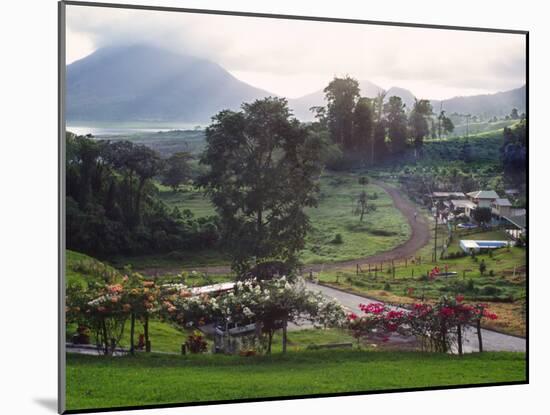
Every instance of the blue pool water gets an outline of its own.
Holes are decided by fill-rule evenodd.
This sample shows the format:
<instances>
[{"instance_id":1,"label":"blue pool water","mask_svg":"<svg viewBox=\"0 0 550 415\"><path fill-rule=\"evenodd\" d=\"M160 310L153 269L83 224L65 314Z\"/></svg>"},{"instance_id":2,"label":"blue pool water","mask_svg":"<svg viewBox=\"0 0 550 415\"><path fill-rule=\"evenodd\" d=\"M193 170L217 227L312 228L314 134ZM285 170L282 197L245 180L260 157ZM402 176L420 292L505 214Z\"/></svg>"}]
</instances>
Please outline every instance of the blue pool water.
<instances>
[{"instance_id":1,"label":"blue pool water","mask_svg":"<svg viewBox=\"0 0 550 415\"><path fill-rule=\"evenodd\" d=\"M490 242L476 241L476 244L480 247L503 247L507 245L507 243L505 242Z\"/></svg>"}]
</instances>

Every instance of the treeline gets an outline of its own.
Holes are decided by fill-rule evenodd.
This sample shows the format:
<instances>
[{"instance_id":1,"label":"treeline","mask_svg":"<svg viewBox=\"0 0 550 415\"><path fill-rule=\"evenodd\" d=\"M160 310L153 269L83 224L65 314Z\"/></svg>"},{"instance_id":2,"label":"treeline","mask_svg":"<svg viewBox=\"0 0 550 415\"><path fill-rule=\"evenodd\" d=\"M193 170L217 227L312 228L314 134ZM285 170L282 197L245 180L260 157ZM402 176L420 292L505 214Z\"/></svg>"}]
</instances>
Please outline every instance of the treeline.
<instances>
[{"instance_id":1,"label":"treeline","mask_svg":"<svg viewBox=\"0 0 550 415\"><path fill-rule=\"evenodd\" d=\"M440 137L454 131L453 123L443 110L435 115L432 106L428 100L416 100L412 108L408 109L399 96L386 97L385 93L379 93L376 98L361 97L358 81L348 76L343 78L334 78L324 90L327 107L315 107L311 109L316 115L318 129L327 131L333 143L337 144L343 155L340 161L354 159L369 164L379 163L389 158L403 154L409 147L421 152L425 137ZM337 167L338 161L332 163L332 167Z\"/></svg>"},{"instance_id":2,"label":"treeline","mask_svg":"<svg viewBox=\"0 0 550 415\"><path fill-rule=\"evenodd\" d=\"M171 209L158 199L158 191L153 179L159 180L173 187L187 181L189 172L187 155L179 153L166 160L161 159L157 152L143 145L136 145L128 141L113 142L96 140L89 136L78 136L67 132L66 143L66 237L67 248L100 257L129 254L168 252L177 249L198 249L215 245L219 239L218 223L216 218L194 218L190 211L181 211L177 208Z\"/></svg>"},{"instance_id":3,"label":"treeline","mask_svg":"<svg viewBox=\"0 0 550 415\"><path fill-rule=\"evenodd\" d=\"M523 115L521 119L513 128L506 127L503 131L503 143L500 150L501 152L501 158L504 168L505 173L508 175L525 175L526 171L527 157L527 120Z\"/></svg>"}]
</instances>

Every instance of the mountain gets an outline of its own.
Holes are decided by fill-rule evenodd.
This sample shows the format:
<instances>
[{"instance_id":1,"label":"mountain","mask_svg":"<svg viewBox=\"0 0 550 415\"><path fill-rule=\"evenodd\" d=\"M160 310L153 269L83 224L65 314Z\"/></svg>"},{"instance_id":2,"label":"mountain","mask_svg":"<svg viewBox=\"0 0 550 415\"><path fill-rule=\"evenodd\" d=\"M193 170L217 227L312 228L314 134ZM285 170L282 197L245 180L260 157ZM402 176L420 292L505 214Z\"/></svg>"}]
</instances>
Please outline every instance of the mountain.
<instances>
[{"instance_id":1,"label":"mountain","mask_svg":"<svg viewBox=\"0 0 550 415\"><path fill-rule=\"evenodd\" d=\"M174 121L194 123L205 123L210 121L210 117L222 109L238 109L242 102L275 95L266 91L256 88L237 79L219 65L210 61L189 56L177 54L163 49L141 45L119 47L109 47L100 49L88 56L67 66L67 109L66 113L68 122L92 121Z\"/></svg>"},{"instance_id":2,"label":"mountain","mask_svg":"<svg viewBox=\"0 0 550 415\"><path fill-rule=\"evenodd\" d=\"M415 98L414 94L410 91L406 89L398 87L392 87L386 91L384 102L388 101L390 97L394 96L401 97L402 101L406 106L406 110L408 111L412 109L414 104Z\"/></svg>"},{"instance_id":3,"label":"mountain","mask_svg":"<svg viewBox=\"0 0 550 415\"><path fill-rule=\"evenodd\" d=\"M507 91L482 95L456 97L440 101L436 100L431 100L434 112L438 112L441 106L448 113L474 114L483 115L487 117L508 115L513 108L517 108L520 113L526 111L526 86Z\"/></svg>"},{"instance_id":4,"label":"mountain","mask_svg":"<svg viewBox=\"0 0 550 415\"><path fill-rule=\"evenodd\" d=\"M312 113L309 109L314 106L326 106L325 95L322 88L319 90L298 98L293 99L289 99L289 106L293 111L294 115L299 119L303 121L312 121L314 118ZM359 85L361 93L361 96L372 98L376 96L380 92L385 91L381 87L367 80L359 81Z\"/></svg>"},{"instance_id":5,"label":"mountain","mask_svg":"<svg viewBox=\"0 0 550 415\"><path fill-rule=\"evenodd\" d=\"M275 94L252 86L237 79L219 65L210 61L145 45L134 45L102 48L88 56L67 66L66 118L69 123L86 122L174 122L198 124L206 124L214 114L223 109L239 109L242 103ZM441 104L448 113L476 114L488 116L508 115L515 106L522 113L526 107L526 86L514 90L493 94L451 98L441 101L431 100L435 112L439 111ZM309 111L309 107L326 105L323 89L288 102L296 117L303 121L313 121L313 114ZM415 95L405 88L393 87L386 91L386 101L392 96L400 96L409 110L413 107ZM364 80L359 82L362 96L373 98L384 89L374 83Z\"/></svg>"}]
</instances>

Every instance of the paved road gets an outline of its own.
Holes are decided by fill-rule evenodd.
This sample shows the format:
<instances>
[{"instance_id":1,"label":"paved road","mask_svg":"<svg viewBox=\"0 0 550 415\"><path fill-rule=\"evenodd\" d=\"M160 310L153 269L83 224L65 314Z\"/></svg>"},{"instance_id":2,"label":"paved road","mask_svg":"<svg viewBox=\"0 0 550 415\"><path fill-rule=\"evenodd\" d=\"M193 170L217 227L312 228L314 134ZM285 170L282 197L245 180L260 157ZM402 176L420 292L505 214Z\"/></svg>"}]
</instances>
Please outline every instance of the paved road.
<instances>
[{"instance_id":1,"label":"paved road","mask_svg":"<svg viewBox=\"0 0 550 415\"><path fill-rule=\"evenodd\" d=\"M359 265L377 264L388 261L402 259L414 256L416 252L427 244L430 239L430 232L428 224L421 214L415 218L416 206L403 196L399 190L384 183L379 181L373 181L373 183L382 188L387 192L392 199L394 205L406 218L411 229L411 235L407 241L391 250L365 257L344 261L321 264L313 264L304 266L304 271L309 273L309 270L316 272L352 267ZM226 265L221 266L197 267L187 270L189 271L194 270L200 272L208 272L208 274L227 274L231 272L230 267ZM172 269L160 268L150 268L138 270L145 275L160 275L174 273L181 273L182 267Z\"/></svg>"},{"instance_id":2,"label":"paved road","mask_svg":"<svg viewBox=\"0 0 550 415\"><path fill-rule=\"evenodd\" d=\"M482 338L484 351L513 351L526 352L526 341L525 339L496 332L490 330L482 329ZM366 304L370 303L379 302L379 301L368 299L364 297L348 293L329 287L308 282L307 285L310 290L315 291L319 291L329 298L334 298L351 311L361 315L362 313L359 308L360 303ZM463 348L464 352L473 352L478 350L477 332L473 329L467 329L465 336L465 340Z\"/></svg>"}]
</instances>

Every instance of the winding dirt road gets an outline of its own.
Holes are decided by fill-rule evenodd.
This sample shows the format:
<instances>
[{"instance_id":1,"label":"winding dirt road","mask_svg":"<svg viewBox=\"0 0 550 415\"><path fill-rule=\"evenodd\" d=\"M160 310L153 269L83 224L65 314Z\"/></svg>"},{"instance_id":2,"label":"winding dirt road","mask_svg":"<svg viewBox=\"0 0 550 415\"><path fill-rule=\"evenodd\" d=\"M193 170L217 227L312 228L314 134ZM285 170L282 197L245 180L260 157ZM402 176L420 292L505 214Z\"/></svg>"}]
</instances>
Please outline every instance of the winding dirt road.
<instances>
[{"instance_id":1,"label":"winding dirt road","mask_svg":"<svg viewBox=\"0 0 550 415\"><path fill-rule=\"evenodd\" d=\"M331 270L355 266L356 265L378 264L382 262L407 258L412 256L429 242L430 238L430 232L429 227L425 219L420 214L415 218L416 207L402 195L400 191L382 182L377 181L373 181L374 184L382 188L389 194L393 201L395 207L400 210L407 220L411 229L411 234L408 240L404 243L390 250L366 257L350 260L338 262L305 266L304 268L315 271L326 270Z\"/></svg>"},{"instance_id":2,"label":"winding dirt road","mask_svg":"<svg viewBox=\"0 0 550 415\"><path fill-rule=\"evenodd\" d=\"M358 264L361 266L369 264L379 264L383 262L411 257L421 248L429 242L430 236L429 227L424 217L419 215L415 218L416 207L402 195L400 191L393 187L379 181L372 182L386 191L392 199L395 207L400 210L407 220L411 230L410 238L402 244L388 251L365 257L344 261L320 264L310 264L303 267L305 272L311 271L315 272L345 268L354 267ZM183 269L189 271L194 270L198 272L206 272L209 274L226 274L231 272L230 267L226 265L219 266L197 267L187 269L184 267ZM153 276L181 272L182 268L166 269L168 268L148 268L139 270L142 274Z\"/></svg>"}]
</instances>

